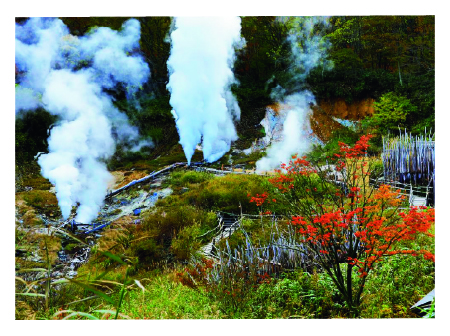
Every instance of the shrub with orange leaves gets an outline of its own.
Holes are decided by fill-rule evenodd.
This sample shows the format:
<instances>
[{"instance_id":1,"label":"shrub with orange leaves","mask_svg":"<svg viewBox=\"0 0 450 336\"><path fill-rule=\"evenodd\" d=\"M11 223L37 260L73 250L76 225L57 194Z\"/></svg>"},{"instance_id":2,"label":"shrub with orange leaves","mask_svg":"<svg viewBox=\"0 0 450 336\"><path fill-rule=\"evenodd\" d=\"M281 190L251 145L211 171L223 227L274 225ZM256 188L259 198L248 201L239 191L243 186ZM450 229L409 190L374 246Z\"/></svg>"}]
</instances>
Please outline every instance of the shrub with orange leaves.
<instances>
[{"instance_id":1,"label":"shrub with orange leaves","mask_svg":"<svg viewBox=\"0 0 450 336\"><path fill-rule=\"evenodd\" d=\"M416 251L395 249L400 241L416 239L420 235L432 236L430 229L435 220L433 208L421 207L412 207L403 212L400 207L405 206L404 198L398 190L394 190L388 185L383 185L376 189L369 184L369 178L373 165L366 155L371 135L361 137L353 147L340 143L340 152L334 156L334 166L319 166L307 161L305 157L300 158L293 156L289 164L283 164L276 177L269 180L274 187L270 195L268 192L251 200L257 203L260 207L287 217L296 229L299 245L307 248L308 253L312 254L324 271L328 273L343 297L352 316L358 316L361 298L367 278L375 265L390 256L397 254L421 255L426 259L434 262L434 254L421 248Z\"/></svg>"}]
</instances>

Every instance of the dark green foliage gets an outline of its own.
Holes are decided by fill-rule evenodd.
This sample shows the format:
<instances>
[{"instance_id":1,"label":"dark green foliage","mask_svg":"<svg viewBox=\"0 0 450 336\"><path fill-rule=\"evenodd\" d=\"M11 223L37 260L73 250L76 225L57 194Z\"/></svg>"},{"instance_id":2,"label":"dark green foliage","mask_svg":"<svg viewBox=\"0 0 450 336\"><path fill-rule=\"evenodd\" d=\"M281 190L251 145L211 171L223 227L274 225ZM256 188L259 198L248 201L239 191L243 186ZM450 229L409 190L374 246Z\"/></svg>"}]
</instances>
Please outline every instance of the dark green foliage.
<instances>
[{"instance_id":1,"label":"dark green foliage","mask_svg":"<svg viewBox=\"0 0 450 336\"><path fill-rule=\"evenodd\" d=\"M82 36L89 32L92 28L97 27L109 27L115 30L120 30L122 24L129 18L125 17L59 17L69 29L71 34L78 36Z\"/></svg>"},{"instance_id":2,"label":"dark green foliage","mask_svg":"<svg viewBox=\"0 0 450 336\"><path fill-rule=\"evenodd\" d=\"M157 244L155 240L150 238L143 240L139 241L134 245L132 246L131 251L138 259L138 263L143 266L146 265L151 265L160 260L165 256L165 254L161 245Z\"/></svg>"},{"instance_id":3,"label":"dark green foliage","mask_svg":"<svg viewBox=\"0 0 450 336\"><path fill-rule=\"evenodd\" d=\"M348 69L335 66L332 70L324 71L320 68L313 69L307 79L312 91L318 99L330 99L343 98L349 103L356 100L369 97L377 97L383 93L394 88L396 79L395 75L387 71L377 69L373 70L360 68L353 68L351 72Z\"/></svg>"},{"instance_id":4,"label":"dark green foliage","mask_svg":"<svg viewBox=\"0 0 450 336\"><path fill-rule=\"evenodd\" d=\"M241 35L246 39L246 46L243 50L238 52L234 67L235 78L239 81L239 85L232 88L233 93L236 95L241 111L241 119L237 126L238 132L241 133L252 131L257 126L264 116L266 106L273 102L270 96L271 89L278 84L278 78L282 76L288 65L289 46L286 41L287 31L286 25L274 17L265 17L242 17L241 30ZM261 135L256 134L251 137L258 137ZM267 83L271 80L270 84Z\"/></svg>"},{"instance_id":5,"label":"dark green foliage","mask_svg":"<svg viewBox=\"0 0 450 336\"><path fill-rule=\"evenodd\" d=\"M251 302L250 314L251 318L286 318L291 316L295 317L312 318L328 318L337 313L336 310L343 309L343 304L339 294L334 288L331 279L325 274L309 274L301 271L298 273L289 273L283 274L281 279L268 284L262 284L258 289Z\"/></svg>"},{"instance_id":6,"label":"dark green foliage","mask_svg":"<svg viewBox=\"0 0 450 336\"><path fill-rule=\"evenodd\" d=\"M199 223L194 223L193 225L187 226L182 229L176 236L172 241L171 246L171 251L175 256L177 260L182 261L186 261L190 259L192 255L196 254L204 243L199 237L200 237L202 233L201 226Z\"/></svg>"},{"instance_id":7,"label":"dark green foliage","mask_svg":"<svg viewBox=\"0 0 450 336\"><path fill-rule=\"evenodd\" d=\"M410 113L402 124L415 134L423 132L424 128L434 128L434 16L336 16L331 18L331 25L326 36L331 42L332 47L329 53L329 58L334 62L334 68L330 71L323 71L320 67L313 70L307 80L318 100L338 98L343 98L348 102L368 97L378 99L385 93L392 91L397 95L406 97L417 109Z\"/></svg>"},{"instance_id":8,"label":"dark green foliage","mask_svg":"<svg viewBox=\"0 0 450 336\"><path fill-rule=\"evenodd\" d=\"M16 164L22 164L33 159L38 152L47 152L48 148L47 137L48 139L48 130L51 125L56 122L57 118L43 109L40 108L34 111L25 111L21 112L16 116L15 125L15 142Z\"/></svg>"},{"instance_id":9,"label":"dark green foliage","mask_svg":"<svg viewBox=\"0 0 450 336\"><path fill-rule=\"evenodd\" d=\"M182 244L179 240L189 240L197 237L191 237L182 231L197 224L199 229L191 232L200 235L215 227L217 223L216 214L190 206L182 205L169 207L163 207L154 213L147 215L143 221L142 227L134 239L142 237L149 236L154 242L147 244L156 245L150 249L151 255L147 255L148 260L152 259L153 262L161 261L163 257L169 257L170 247L174 238L178 235L178 244ZM145 253L135 250L135 244L131 244L130 250L134 256L137 253ZM179 252L177 257L184 258ZM141 256L139 263L143 257Z\"/></svg>"},{"instance_id":10,"label":"dark green foliage","mask_svg":"<svg viewBox=\"0 0 450 336\"><path fill-rule=\"evenodd\" d=\"M383 163L381 160L373 163L372 169L370 174L370 178L375 180L381 177L383 177L384 172L383 167Z\"/></svg>"},{"instance_id":11,"label":"dark green foliage","mask_svg":"<svg viewBox=\"0 0 450 336\"><path fill-rule=\"evenodd\" d=\"M145 59L149 65L151 70L151 79L147 85L151 85L151 91L158 97L168 97L168 92L166 86L168 79L168 70L166 64L170 54L170 44L166 38L168 35L172 20L171 17L161 17L142 17L138 18L141 24L141 33L140 48Z\"/></svg>"},{"instance_id":12,"label":"dark green foliage","mask_svg":"<svg viewBox=\"0 0 450 336\"><path fill-rule=\"evenodd\" d=\"M395 255L387 262L378 265L369 279L366 286L366 300L363 302L362 317L369 318L382 318L395 316L402 317L417 317L408 309L435 287L435 268L434 263L412 256Z\"/></svg>"},{"instance_id":13,"label":"dark green foliage","mask_svg":"<svg viewBox=\"0 0 450 336\"><path fill-rule=\"evenodd\" d=\"M409 114L406 121L407 128L414 134L422 134L426 126L427 130L435 129L435 74L434 69L431 69L423 74L415 74L409 75L405 78L403 86L397 87L399 94L403 95L409 98L410 102L418 108Z\"/></svg>"}]
</instances>

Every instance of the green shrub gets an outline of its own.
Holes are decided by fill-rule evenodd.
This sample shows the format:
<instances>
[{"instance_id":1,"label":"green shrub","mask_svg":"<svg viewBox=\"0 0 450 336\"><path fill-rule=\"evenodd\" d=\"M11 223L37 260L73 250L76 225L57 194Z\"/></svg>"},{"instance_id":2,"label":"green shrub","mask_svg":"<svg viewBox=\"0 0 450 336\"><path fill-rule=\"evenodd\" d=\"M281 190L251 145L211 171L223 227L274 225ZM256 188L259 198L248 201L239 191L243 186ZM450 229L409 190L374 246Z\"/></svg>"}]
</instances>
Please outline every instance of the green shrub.
<instances>
[{"instance_id":1,"label":"green shrub","mask_svg":"<svg viewBox=\"0 0 450 336\"><path fill-rule=\"evenodd\" d=\"M165 255L162 246L158 244L155 239L150 238L141 240L132 245L129 250L132 254L138 258L138 263L142 265L152 265L162 260Z\"/></svg>"},{"instance_id":2,"label":"green shrub","mask_svg":"<svg viewBox=\"0 0 450 336\"><path fill-rule=\"evenodd\" d=\"M217 218L215 213L206 211L184 204L173 206L158 207L155 211L145 215L141 224L137 225L131 224L114 224L114 228L106 229L103 233L92 253L99 261L109 263L108 258L102 257L101 252L107 251L120 255L124 255L134 262L133 273L141 269L152 269L168 261L173 261L174 256L176 260L184 260L205 242L196 238L217 226Z\"/></svg>"},{"instance_id":3,"label":"green shrub","mask_svg":"<svg viewBox=\"0 0 450 336\"><path fill-rule=\"evenodd\" d=\"M432 261L410 255L395 255L376 267L372 276L368 278L366 286L367 293L366 298L363 302L362 317L380 318L381 317L418 317L408 309L435 287L435 265ZM401 249L414 250L425 249L433 253L435 250L435 241L434 237L422 236L415 240L402 241L396 244L395 249ZM434 235L434 226L431 231Z\"/></svg>"},{"instance_id":4,"label":"green shrub","mask_svg":"<svg viewBox=\"0 0 450 336\"><path fill-rule=\"evenodd\" d=\"M155 213L150 214L144 218L142 223L143 229L152 235L158 240L162 242L165 241L170 241L179 232L185 227L190 226L197 222L200 225L201 231L205 229L210 229L216 225L216 219L215 215L194 207L192 206L181 205L176 207L158 209Z\"/></svg>"},{"instance_id":5,"label":"green shrub","mask_svg":"<svg viewBox=\"0 0 450 336\"><path fill-rule=\"evenodd\" d=\"M380 160L376 160L378 161L374 161L372 167L371 166L370 178L372 179L376 179L383 176L384 173L383 168L383 162Z\"/></svg>"},{"instance_id":6,"label":"green shrub","mask_svg":"<svg viewBox=\"0 0 450 336\"><path fill-rule=\"evenodd\" d=\"M375 113L370 117L366 117L366 124L380 134L386 134L390 131L398 131L399 126L402 130L406 125L406 122L408 115L413 114L417 111L417 107L411 103L409 99L393 92L388 92L380 97L378 101L374 103Z\"/></svg>"},{"instance_id":7,"label":"green shrub","mask_svg":"<svg viewBox=\"0 0 450 336\"><path fill-rule=\"evenodd\" d=\"M184 227L176 236L172 241L171 246L171 251L175 256L177 260L184 261L189 259L193 253L199 250L202 244L198 238L201 234L201 226L197 223L192 224L194 225Z\"/></svg>"},{"instance_id":8,"label":"green shrub","mask_svg":"<svg viewBox=\"0 0 450 336\"><path fill-rule=\"evenodd\" d=\"M342 98L349 102L369 97L378 97L385 92L394 90L397 80L397 76L389 71L378 69L373 69L357 68L353 59L349 59L346 65L339 61L333 69L326 71L320 66L313 69L307 77L307 81L310 86L313 93L318 99L331 99ZM339 57L353 57L352 53L340 53ZM351 68L347 68L350 64Z\"/></svg>"},{"instance_id":9,"label":"green shrub","mask_svg":"<svg viewBox=\"0 0 450 336\"><path fill-rule=\"evenodd\" d=\"M206 172L189 171L183 170L178 170L180 171L175 171L171 173L167 183L172 186L179 187L186 187L192 184L196 184L204 182L214 178L214 175Z\"/></svg>"},{"instance_id":10,"label":"green shrub","mask_svg":"<svg viewBox=\"0 0 450 336\"><path fill-rule=\"evenodd\" d=\"M311 318L324 318L337 317L342 314L343 306L342 299L339 293L334 287L331 279L326 273L316 273L310 274L301 270L282 274L280 280L273 280L272 282L263 284L257 290L250 303L248 313L248 317L255 318L286 318L290 317Z\"/></svg>"}]
</instances>

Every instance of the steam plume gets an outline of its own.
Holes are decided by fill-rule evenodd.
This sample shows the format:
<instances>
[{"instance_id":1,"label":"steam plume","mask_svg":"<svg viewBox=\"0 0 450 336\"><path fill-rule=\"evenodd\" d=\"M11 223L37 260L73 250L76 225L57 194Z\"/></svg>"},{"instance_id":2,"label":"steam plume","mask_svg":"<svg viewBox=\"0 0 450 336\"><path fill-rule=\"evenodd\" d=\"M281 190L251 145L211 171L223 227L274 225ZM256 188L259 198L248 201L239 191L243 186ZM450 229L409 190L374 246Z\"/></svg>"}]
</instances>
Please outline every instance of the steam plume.
<instances>
[{"instance_id":1,"label":"steam plume","mask_svg":"<svg viewBox=\"0 0 450 336\"><path fill-rule=\"evenodd\" d=\"M31 18L23 25L16 25L16 67L25 74L20 78L20 86L16 88L16 114L21 111L42 107L60 119L57 125L51 129L49 140L49 153L40 156L38 161L42 170L42 175L50 180L56 187L56 194L63 217L68 218L73 206L79 203L76 220L87 224L96 217L104 199L110 177L104 161L112 156L115 150L116 141L127 143L131 146L138 146L139 135L137 129L129 124L127 116L114 107L112 99L103 89L112 88L119 82L124 84L130 97L147 81L150 72L148 66L139 55L133 53L139 47L140 25L138 21L133 19L125 22L120 32L105 28L98 28L89 35L78 38L69 34L69 30L60 19Z\"/></svg>"},{"instance_id":2,"label":"steam plume","mask_svg":"<svg viewBox=\"0 0 450 336\"><path fill-rule=\"evenodd\" d=\"M171 54L167 64L170 72L170 79L167 86L171 93L170 103L174 110L174 115L182 146L189 164L197 144L202 142L204 158L209 162L215 162L230 149L231 141L238 139L232 119L240 119L240 110L236 100L230 90L230 86L235 80L231 69L234 61L234 46L241 43L240 32L240 17L234 17L224 18L220 17L208 18L177 17L170 37L172 44Z\"/></svg>"},{"instance_id":3,"label":"steam plume","mask_svg":"<svg viewBox=\"0 0 450 336\"><path fill-rule=\"evenodd\" d=\"M288 85L290 94L288 94L286 88L278 86L272 91L271 96L279 103L281 103L281 110L278 116L283 124L282 136L280 142L274 142L267 151L267 156L259 160L256 164L256 171L267 171L275 168L279 168L281 163L288 163L292 155L297 153L300 155L306 152L311 147L307 137L309 126L310 105L315 103L314 95L308 90L304 89L305 84L305 80L311 70L320 64L325 68L331 68L333 64L325 59L326 53L330 45L329 42L323 40L319 34L313 33L317 24L321 24L325 26L329 24L327 18L321 17L310 17L308 18L299 18L295 20L292 28L287 38L291 46L291 67L289 70L291 74L291 81Z\"/></svg>"}]
</instances>

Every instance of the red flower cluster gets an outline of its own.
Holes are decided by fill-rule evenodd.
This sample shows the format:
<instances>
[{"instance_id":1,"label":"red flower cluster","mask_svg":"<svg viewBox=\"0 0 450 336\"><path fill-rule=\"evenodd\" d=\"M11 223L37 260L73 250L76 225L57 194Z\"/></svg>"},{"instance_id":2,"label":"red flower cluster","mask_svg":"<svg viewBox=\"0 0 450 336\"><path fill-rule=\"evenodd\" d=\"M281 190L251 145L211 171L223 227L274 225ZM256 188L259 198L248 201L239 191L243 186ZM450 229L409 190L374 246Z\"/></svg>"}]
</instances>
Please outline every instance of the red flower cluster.
<instances>
[{"instance_id":1,"label":"red flower cluster","mask_svg":"<svg viewBox=\"0 0 450 336\"><path fill-rule=\"evenodd\" d=\"M293 186L292 182L294 181L294 177L290 177L285 174L282 174L279 170L279 174L276 177L268 179L270 180L268 181L283 193L288 192L290 188L291 189L293 189L289 186ZM287 185L288 187L285 186Z\"/></svg>"},{"instance_id":2,"label":"red flower cluster","mask_svg":"<svg viewBox=\"0 0 450 336\"><path fill-rule=\"evenodd\" d=\"M368 141L374 136L370 134L361 136L359 140L355 144L352 148L350 146L342 142L338 142L340 149L340 153L334 155L338 160L336 166L337 171L342 171L346 167L348 159L352 159L361 157L365 155L369 146Z\"/></svg>"},{"instance_id":3,"label":"red flower cluster","mask_svg":"<svg viewBox=\"0 0 450 336\"><path fill-rule=\"evenodd\" d=\"M267 192L262 193L264 194L260 194L262 195L257 194L256 197L251 197L250 202L251 203L255 202L257 206L262 206L267 199L269 195ZM248 196L250 196L249 194Z\"/></svg>"},{"instance_id":4,"label":"red flower cluster","mask_svg":"<svg viewBox=\"0 0 450 336\"><path fill-rule=\"evenodd\" d=\"M370 134L368 135L363 135L356 143L353 147L351 147L346 144L342 142L337 143L339 144L340 150L342 154L335 154L335 156L340 157L342 156L346 158L353 158L361 156L366 154L369 147L369 143L368 145L369 140L374 136Z\"/></svg>"}]
</instances>

